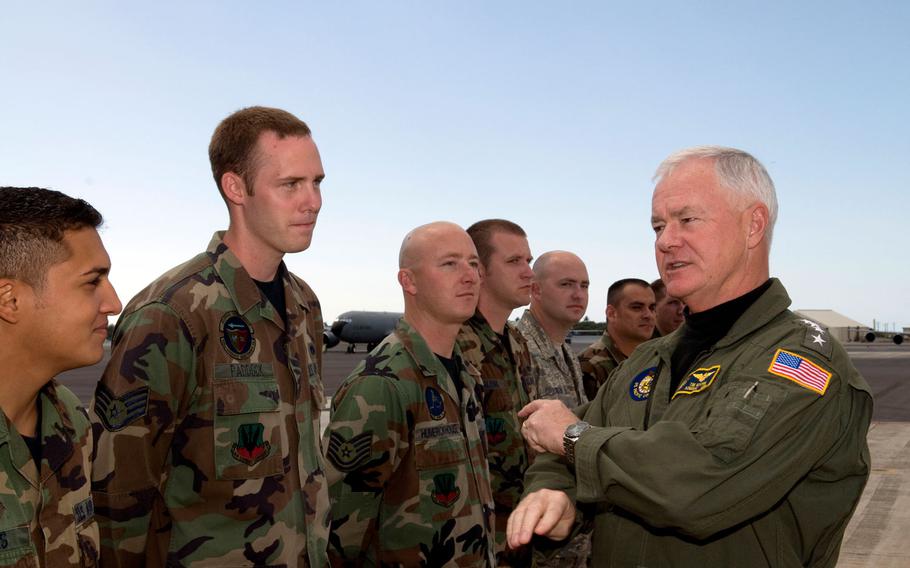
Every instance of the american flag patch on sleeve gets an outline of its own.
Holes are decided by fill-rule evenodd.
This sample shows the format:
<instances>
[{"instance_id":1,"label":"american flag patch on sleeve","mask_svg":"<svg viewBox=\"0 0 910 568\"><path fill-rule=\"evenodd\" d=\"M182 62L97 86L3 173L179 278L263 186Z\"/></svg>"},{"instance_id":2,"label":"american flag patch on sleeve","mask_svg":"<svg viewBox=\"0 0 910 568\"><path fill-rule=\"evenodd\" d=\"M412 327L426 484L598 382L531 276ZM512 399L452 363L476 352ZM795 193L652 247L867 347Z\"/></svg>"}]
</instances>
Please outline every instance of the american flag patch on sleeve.
<instances>
[{"instance_id":1,"label":"american flag patch on sleeve","mask_svg":"<svg viewBox=\"0 0 910 568\"><path fill-rule=\"evenodd\" d=\"M825 393L831 377L831 373L823 369L806 358L782 349L778 349L774 356L768 371L775 375L789 379L821 395Z\"/></svg>"}]
</instances>

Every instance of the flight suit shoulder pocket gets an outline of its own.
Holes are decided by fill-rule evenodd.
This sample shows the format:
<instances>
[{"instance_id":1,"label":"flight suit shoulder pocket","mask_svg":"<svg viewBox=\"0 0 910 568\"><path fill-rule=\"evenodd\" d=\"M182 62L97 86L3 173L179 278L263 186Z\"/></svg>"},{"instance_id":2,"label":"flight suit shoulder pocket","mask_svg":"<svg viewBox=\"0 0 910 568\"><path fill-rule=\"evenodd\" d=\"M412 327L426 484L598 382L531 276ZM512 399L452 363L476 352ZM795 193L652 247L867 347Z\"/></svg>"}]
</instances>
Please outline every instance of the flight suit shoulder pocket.
<instances>
[{"instance_id":1,"label":"flight suit shoulder pocket","mask_svg":"<svg viewBox=\"0 0 910 568\"><path fill-rule=\"evenodd\" d=\"M280 409L280 393L274 376L258 376L239 379L217 379L213 382L214 414L214 442L216 475L218 479L230 480L259 478L283 473L282 420Z\"/></svg>"}]
</instances>

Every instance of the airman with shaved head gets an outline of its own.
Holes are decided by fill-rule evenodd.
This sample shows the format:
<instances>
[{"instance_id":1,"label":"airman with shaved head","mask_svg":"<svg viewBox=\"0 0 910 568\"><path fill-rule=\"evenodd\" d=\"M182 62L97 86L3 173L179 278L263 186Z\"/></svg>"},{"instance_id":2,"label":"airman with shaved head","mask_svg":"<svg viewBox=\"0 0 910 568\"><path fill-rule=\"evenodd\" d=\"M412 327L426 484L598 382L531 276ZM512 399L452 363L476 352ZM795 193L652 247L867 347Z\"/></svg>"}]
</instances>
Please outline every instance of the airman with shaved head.
<instances>
[{"instance_id":1,"label":"airman with shaved head","mask_svg":"<svg viewBox=\"0 0 910 568\"><path fill-rule=\"evenodd\" d=\"M558 399L568 407L574 408L588 401L582 381L582 371L578 358L565 339L570 330L584 316L588 303L589 278L584 262L575 254L565 251L550 251L539 256L533 264L534 279L532 283L530 307L515 326L525 339L537 370L535 375L537 399ZM539 567L586 567L590 551L590 534L582 532L547 558L535 557L535 565Z\"/></svg>"},{"instance_id":2,"label":"airman with shaved head","mask_svg":"<svg viewBox=\"0 0 910 568\"><path fill-rule=\"evenodd\" d=\"M480 283L478 254L468 234L454 223L436 222L414 229L404 238L399 255L398 280L404 294L405 314L394 331L374 349L343 383L333 400L330 423L324 435L334 519L334 536L330 542L330 557L334 565L442 566L491 566L493 562L493 504L486 454L478 370L464 363L455 339L462 323L476 311Z\"/></svg>"},{"instance_id":3,"label":"airman with shaved head","mask_svg":"<svg viewBox=\"0 0 910 568\"><path fill-rule=\"evenodd\" d=\"M533 265L534 277L531 290L531 303L516 326L528 342L529 351L537 366L537 398L559 399L571 408L588 401L583 389L581 369L576 355L565 342L567 334L586 312L588 301L589 278L586 267L582 260L573 253L565 251L551 251L540 256Z\"/></svg>"}]
</instances>

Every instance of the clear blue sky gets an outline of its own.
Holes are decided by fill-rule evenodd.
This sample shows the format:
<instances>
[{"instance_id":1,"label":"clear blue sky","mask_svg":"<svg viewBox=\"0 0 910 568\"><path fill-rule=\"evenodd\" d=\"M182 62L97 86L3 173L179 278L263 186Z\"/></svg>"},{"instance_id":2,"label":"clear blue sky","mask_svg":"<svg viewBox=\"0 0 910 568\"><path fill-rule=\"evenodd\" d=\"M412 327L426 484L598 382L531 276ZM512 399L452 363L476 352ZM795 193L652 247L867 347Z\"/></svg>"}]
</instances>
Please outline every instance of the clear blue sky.
<instances>
[{"instance_id":1,"label":"clear blue sky","mask_svg":"<svg viewBox=\"0 0 910 568\"><path fill-rule=\"evenodd\" d=\"M107 217L103 238L114 261L112 278L124 301L165 270L204 249L214 229L226 228L227 216L208 169L207 144L215 125L232 110L256 104L284 107L310 123L325 165L324 206L311 249L286 260L319 293L327 320L348 309L400 309L402 304L395 276L398 244L410 227L446 218L465 226L484 217L506 217L525 226L534 255L557 248L576 251L587 263L593 284L588 316L602 321L607 285L623 276L656 277L650 216L651 177L657 164L671 151L697 144L721 144L745 148L764 162L776 182L781 205L771 269L788 287L796 308L834 309L863 322L910 325L910 264L908 220L910 213L910 2L474 2L392 2L109 2L9 3L0 16L0 184L47 186L88 199Z\"/></svg>"}]
</instances>

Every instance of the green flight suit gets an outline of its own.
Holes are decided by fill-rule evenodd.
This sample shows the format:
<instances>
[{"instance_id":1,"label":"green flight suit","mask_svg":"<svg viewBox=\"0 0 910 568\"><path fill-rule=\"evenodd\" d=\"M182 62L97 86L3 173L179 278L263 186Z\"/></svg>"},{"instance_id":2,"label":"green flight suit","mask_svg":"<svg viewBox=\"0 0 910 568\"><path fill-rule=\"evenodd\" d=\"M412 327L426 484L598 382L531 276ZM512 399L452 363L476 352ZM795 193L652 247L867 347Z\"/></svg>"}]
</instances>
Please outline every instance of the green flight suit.
<instances>
[{"instance_id":1,"label":"green flight suit","mask_svg":"<svg viewBox=\"0 0 910 568\"><path fill-rule=\"evenodd\" d=\"M484 427L477 371L467 366L460 372L461 392L443 365L416 330L402 319L393 333L384 339L354 370L333 397L331 419L324 436L334 523L328 552L333 566L386 566L485 567L493 566L493 503L485 452ZM462 356L456 346L452 357L458 361Z\"/></svg>"},{"instance_id":2,"label":"green flight suit","mask_svg":"<svg viewBox=\"0 0 910 568\"><path fill-rule=\"evenodd\" d=\"M590 405L578 411L592 426L577 441L575 468L552 455L540 456L527 474L527 493L544 488L561 489L577 502L598 504L593 540L592 566L651 568L667 566L720 567L835 566L845 528L871 471L866 436L873 408L869 386L852 365L845 350L813 321L801 320L787 309L791 301L781 283L775 280L722 338L694 362L673 394L669 393L671 355L681 332L643 344L612 375Z\"/></svg>"},{"instance_id":3,"label":"green flight suit","mask_svg":"<svg viewBox=\"0 0 910 568\"><path fill-rule=\"evenodd\" d=\"M99 558L99 528L95 519L89 474L92 449L92 435L89 420L77 397L65 387L52 380L39 391L38 402L41 406L41 464L37 467L28 447L4 413L0 410L0 566L57 567L96 566Z\"/></svg>"}]
</instances>

